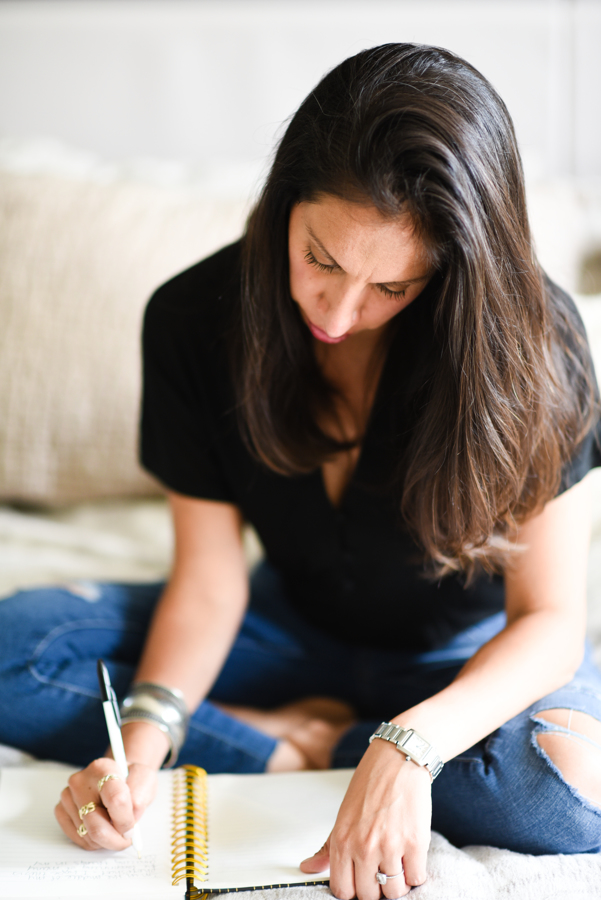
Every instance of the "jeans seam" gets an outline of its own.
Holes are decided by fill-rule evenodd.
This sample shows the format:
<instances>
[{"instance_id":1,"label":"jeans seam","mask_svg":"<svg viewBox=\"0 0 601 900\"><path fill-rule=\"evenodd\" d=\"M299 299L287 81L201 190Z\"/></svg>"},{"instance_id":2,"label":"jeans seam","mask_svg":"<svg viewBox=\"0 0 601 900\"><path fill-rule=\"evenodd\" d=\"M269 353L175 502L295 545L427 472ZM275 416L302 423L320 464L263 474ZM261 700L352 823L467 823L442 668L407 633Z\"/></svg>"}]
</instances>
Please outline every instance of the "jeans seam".
<instances>
[{"instance_id":1,"label":"jeans seam","mask_svg":"<svg viewBox=\"0 0 601 900\"><path fill-rule=\"evenodd\" d=\"M89 620L77 620L57 626L48 633L36 646L27 664L28 672L40 683L54 686L75 694L100 699L100 692L78 687L43 675L36 670L36 666L43 654L53 642L65 634L77 631L95 629L105 629L109 626L111 630L119 630L121 634L126 632L133 633L145 633L143 629L136 623L121 623L117 620L93 619Z\"/></svg>"},{"instance_id":2,"label":"jeans seam","mask_svg":"<svg viewBox=\"0 0 601 900\"><path fill-rule=\"evenodd\" d=\"M57 680L53 680L37 673L33 666L29 665L28 669L31 675L40 683L50 685L77 695L86 696L95 699L100 699L101 697L100 692L77 687Z\"/></svg>"},{"instance_id":3,"label":"jeans seam","mask_svg":"<svg viewBox=\"0 0 601 900\"><path fill-rule=\"evenodd\" d=\"M51 643L59 637L71 631L79 631L87 628L92 629L106 628L110 626L112 630L119 629L120 631L127 630L133 630L130 625L135 625L137 631L143 631L137 623L122 623L118 620L114 619L92 619L88 620L74 620L68 623L64 623L51 630L36 646L31 657L32 662L42 654Z\"/></svg>"}]
</instances>

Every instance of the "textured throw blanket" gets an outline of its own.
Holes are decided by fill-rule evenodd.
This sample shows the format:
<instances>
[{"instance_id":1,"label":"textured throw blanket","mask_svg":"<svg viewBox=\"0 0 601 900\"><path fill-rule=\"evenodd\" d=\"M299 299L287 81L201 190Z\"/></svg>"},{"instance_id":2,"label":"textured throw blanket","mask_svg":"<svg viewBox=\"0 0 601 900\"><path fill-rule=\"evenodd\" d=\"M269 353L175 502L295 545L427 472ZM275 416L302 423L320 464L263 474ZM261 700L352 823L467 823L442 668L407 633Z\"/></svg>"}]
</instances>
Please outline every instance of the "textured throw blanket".
<instances>
[{"instance_id":1,"label":"textured throw blanket","mask_svg":"<svg viewBox=\"0 0 601 900\"><path fill-rule=\"evenodd\" d=\"M457 850L441 836L434 832L428 859L428 880L421 886L412 890L409 895L410 900L599 900L601 896L601 855L556 856L534 857L488 847L475 846ZM331 895L326 887L302 888L236 894L237 900L323 900Z\"/></svg>"}]
</instances>

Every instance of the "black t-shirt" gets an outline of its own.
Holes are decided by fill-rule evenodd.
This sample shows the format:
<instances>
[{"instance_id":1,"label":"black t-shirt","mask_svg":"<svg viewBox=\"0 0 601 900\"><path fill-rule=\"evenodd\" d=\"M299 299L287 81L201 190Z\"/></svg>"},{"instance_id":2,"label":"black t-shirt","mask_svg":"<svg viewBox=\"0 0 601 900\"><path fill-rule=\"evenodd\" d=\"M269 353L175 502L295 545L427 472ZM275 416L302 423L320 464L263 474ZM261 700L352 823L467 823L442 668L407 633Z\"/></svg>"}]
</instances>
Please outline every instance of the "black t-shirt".
<instances>
[{"instance_id":1,"label":"black t-shirt","mask_svg":"<svg viewBox=\"0 0 601 900\"><path fill-rule=\"evenodd\" d=\"M399 521L398 503L388 487L395 462L393 435L402 431L402 424L389 411L399 408L399 379L403 373L393 359L403 357L407 384L418 361L410 356L431 340L427 302L410 304L402 313L405 354L388 354L356 470L338 508L333 507L325 492L321 471L294 477L281 476L256 461L246 447L238 429L228 355L228 332L240 289L240 243L229 246L172 279L154 294L147 308L144 326L144 384L141 429L141 457L143 465L170 489L183 495L235 504L259 534L269 560L282 574L291 600L303 617L324 631L355 644L418 651L437 648L465 628L504 608L503 577L480 576L466 589L460 577L451 576L434 583L424 578L420 555ZM591 467L601 464L601 457L592 432L562 479L563 490L580 479Z\"/></svg>"}]
</instances>

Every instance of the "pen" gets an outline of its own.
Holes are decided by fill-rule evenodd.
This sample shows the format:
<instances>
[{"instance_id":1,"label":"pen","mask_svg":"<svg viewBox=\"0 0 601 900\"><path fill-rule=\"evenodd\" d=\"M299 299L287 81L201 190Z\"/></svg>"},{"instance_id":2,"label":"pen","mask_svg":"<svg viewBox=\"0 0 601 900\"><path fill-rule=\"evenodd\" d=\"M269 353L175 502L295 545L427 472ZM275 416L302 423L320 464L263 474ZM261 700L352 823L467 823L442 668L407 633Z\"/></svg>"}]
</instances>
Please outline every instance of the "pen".
<instances>
[{"instance_id":1,"label":"pen","mask_svg":"<svg viewBox=\"0 0 601 900\"><path fill-rule=\"evenodd\" d=\"M107 726L112 753L115 761L121 770L122 777L126 779L129 774L121 732L121 721L116 696L111 684L108 670L100 658L97 662L98 677L103 703L103 708ZM142 855L142 840L139 825L135 823L132 833L132 844L138 855L139 859Z\"/></svg>"}]
</instances>

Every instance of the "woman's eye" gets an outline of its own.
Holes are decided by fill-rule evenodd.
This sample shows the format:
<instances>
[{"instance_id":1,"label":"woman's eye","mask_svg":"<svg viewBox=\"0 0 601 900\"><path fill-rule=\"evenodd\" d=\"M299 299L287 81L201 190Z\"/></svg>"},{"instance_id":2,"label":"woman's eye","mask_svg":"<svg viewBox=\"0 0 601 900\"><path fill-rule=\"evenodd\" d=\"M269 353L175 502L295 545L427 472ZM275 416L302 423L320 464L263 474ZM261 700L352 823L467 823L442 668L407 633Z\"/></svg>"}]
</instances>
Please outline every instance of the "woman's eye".
<instances>
[{"instance_id":1,"label":"woman's eye","mask_svg":"<svg viewBox=\"0 0 601 900\"><path fill-rule=\"evenodd\" d=\"M334 264L328 265L317 260L310 248L308 248L305 253L304 258L306 262L321 271L331 273L337 270L339 267ZM407 288L399 291L393 291L381 284L377 284L376 286L379 291L386 296L396 299L401 299L405 296Z\"/></svg>"},{"instance_id":2,"label":"woman's eye","mask_svg":"<svg viewBox=\"0 0 601 900\"><path fill-rule=\"evenodd\" d=\"M310 249L308 249L305 254L305 259L308 263L321 271L330 272L334 271L338 266L332 265L327 265L322 263L317 260Z\"/></svg>"},{"instance_id":3,"label":"woman's eye","mask_svg":"<svg viewBox=\"0 0 601 900\"><path fill-rule=\"evenodd\" d=\"M388 288L385 285L377 284L378 290L386 296L397 299L400 299L404 297L407 289L403 289L399 291L393 291Z\"/></svg>"}]
</instances>

